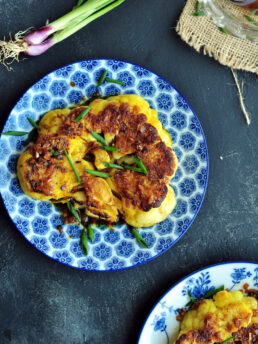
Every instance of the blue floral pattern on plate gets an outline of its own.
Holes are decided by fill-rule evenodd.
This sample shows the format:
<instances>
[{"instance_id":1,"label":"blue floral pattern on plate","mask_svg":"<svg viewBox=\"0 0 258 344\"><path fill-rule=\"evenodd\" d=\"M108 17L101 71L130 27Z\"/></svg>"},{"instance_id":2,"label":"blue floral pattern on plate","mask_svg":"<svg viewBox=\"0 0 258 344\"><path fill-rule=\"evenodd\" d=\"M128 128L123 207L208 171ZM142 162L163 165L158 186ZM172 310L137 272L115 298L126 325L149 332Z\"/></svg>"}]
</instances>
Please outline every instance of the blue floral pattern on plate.
<instances>
[{"instance_id":1,"label":"blue floral pattern on plate","mask_svg":"<svg viewBox=\"0 0 258 344\"><path fill-rule=\"evenodd\" d=\"M141 229L140 231L150 248L146 249L140 246L126 226L115 226L114 231L107 229L96 230L94 243L89 242L89 256L85 257L80 247L80 227L74 224L64 225L58 211L52 204L35 200L24 195L20 187L17 177L16 165L18 157L24 149L26 137L2 136L0 140L0 151L2 159L0 163L0 184L3 201L10 216L18 229L37 249L59 262L85 270L119 270L142 264L154 258L175 244L187 230L197 214L202 203L206 189L208 177L208 153L205 138L200 123L185 98L166 80L143 67L117 60L103 60L85 60L62 67L48 74L31 87L21 98L11 112L2 131L13 130L29 131L31 127L27 117L37 120L47 111L72 105L81 101L83 97L90 97L96 90L96 81L106 68L108 72L108 77L122 81L127 85L111 84L106 82L100 87L102 95L127 94L133 93L142 95L149 102L150 106L158 111L161 122L172 138L174 150L179 160L179 167L175 177L171 181L177 196L177 206L171 215L163 222L151 228ZM62 225L62 234L57 231L58 225Z\"/></svg>"},{"instance_id":2,"label":"blue floral pattern on plate","mask_svg":"<svg viewBox=\"0 0 258 344\"><path fill-rule=\"evenodd\" d=\"M63 97L66 95L66 94L69 88L69 87L65 82L61 80L62 81L55 81L51 84L50 91L53 97L58 97L56 96Z\"/></svg>"},{"instance_id":3,"label":"blue floral pattern on plate","mask_svg":"<svg viewBox=\"0 0 258 344\"><path fill-rule=\"evenodd\" d=\"M231 262L229 263L223 263L204 268L186 277L174 285L157 303L149 315L144 325L138 340L138 344L165 344L174 343L178 333L179 327L179 323L176 319L179 309L183 308L189 301L188 291L196 298L200 298L210 290L220 287L222 285L230 290L236 290L243 289L243 284L248 283L250 289L258 286L258 264L250 262Z\"/></svg>"},{"instance_id":4,"label":"blue floral pattern on plate","mask_svg":"<svg viewBox=\"0 0 258 344\"><path fill-rule=\"evenodd\" d=\"M9 190L13 195L18 196L23 194L23 192L20 186L20 184L18 180L18 178L14 178L13 180L12 178L10 185Z\"/></svg>"}]
</instances>

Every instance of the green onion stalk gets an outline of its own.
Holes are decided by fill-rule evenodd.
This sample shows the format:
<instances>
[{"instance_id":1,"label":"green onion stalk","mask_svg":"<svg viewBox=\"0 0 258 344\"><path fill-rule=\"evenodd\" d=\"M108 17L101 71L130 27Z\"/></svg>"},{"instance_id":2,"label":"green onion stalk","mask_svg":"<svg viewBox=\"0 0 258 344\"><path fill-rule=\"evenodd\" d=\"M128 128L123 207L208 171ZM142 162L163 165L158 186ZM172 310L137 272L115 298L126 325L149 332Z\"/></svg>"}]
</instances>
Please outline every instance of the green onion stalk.
<instances>
[{"instance_id":1,"label":"green onion stalk","mask_svg":"<svg viewBox=\"0 0 258 344\"><path fill-rule=\"evenodd\" d=\"M0 41L0 62L8 68L8 65L15 61L19 61L19 55L23 53L30 56L35 56L40 55L56 44L62 41L78 31L96 19L110 11L124 2L126 0L89 0L79 6L77 6L71 11L60 18L45 26L33 31L29 30L21 31L15 34L14 39L10 37L10 41Z\"/></svg>"}]
</instances>

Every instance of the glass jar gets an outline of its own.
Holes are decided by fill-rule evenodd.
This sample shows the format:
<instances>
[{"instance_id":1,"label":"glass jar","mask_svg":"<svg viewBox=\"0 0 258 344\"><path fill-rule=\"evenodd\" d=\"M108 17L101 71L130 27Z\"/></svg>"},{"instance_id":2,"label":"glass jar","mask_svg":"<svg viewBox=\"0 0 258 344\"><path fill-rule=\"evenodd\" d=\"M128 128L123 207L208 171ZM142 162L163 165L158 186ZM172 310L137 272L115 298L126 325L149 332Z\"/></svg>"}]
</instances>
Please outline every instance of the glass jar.
<instances>
[{"instance_id":1,"label":"glass jar","mask_svg":"<svg viewBox=\"0 0 258 344\"><path fill-rule=\"evenodd\" d=\"M200 0L201 5L202 4L205 11L212 19L218 27L222 27L229 33L235 36L240 38L244 38L248 39L252 41L258 42L258 23L257 16L251 16L251 11L246 8L238 6L234 4L229 0ZM249 21L245 16L251 17L256 23Z\"/></svg>"}]
</instances>

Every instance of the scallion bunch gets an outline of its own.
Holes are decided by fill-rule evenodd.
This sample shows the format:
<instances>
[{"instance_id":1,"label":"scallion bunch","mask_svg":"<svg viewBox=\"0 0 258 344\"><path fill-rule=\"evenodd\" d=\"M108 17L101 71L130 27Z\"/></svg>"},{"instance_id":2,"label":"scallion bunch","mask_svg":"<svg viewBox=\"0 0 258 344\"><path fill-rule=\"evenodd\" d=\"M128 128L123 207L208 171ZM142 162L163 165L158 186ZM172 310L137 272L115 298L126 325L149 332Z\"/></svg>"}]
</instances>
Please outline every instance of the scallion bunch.
<instances>
[{"instance_id":1,"label":"scallion bunch","mask_svg":"<svg viewBox=\"0 0 258 344\"><path fill-rule=\"evenodd\" d=\"M71 11L60 18L36 30L32 31L30 29L16 33L13 40L10 36L9 41L0 41L0 62L7 67L14 61L19 61L19 57L21 53L31 56L35 56L40 55L59 42L70 36L96 19L123 3L126 0L88 0L84 3L80 0L72 11Z\"/></svg>"}]
</instances>

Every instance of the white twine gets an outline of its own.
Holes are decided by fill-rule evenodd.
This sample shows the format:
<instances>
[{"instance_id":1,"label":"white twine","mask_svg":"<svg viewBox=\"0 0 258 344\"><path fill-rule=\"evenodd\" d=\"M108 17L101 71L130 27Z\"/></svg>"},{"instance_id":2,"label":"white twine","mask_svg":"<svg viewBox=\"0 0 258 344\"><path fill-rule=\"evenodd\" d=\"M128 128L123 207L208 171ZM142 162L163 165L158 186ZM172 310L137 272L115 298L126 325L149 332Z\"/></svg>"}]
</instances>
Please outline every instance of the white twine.
<instances>
[{"instance_id":1,"label":"white twine","mask_svg":"<svg viewBox=\"0 0 258 344\"><path fill-rule=\"evenodd\" d=\"M243 94L243 84L241 89L237 76L237 75L233 68L231 68L231 71L237 88L239 97L240 105L243 113L246 120L247 125L250 125L251 122L249 114L247 110L244 102L244 98L242 92Z\"/></svg>"}]
</instances>

